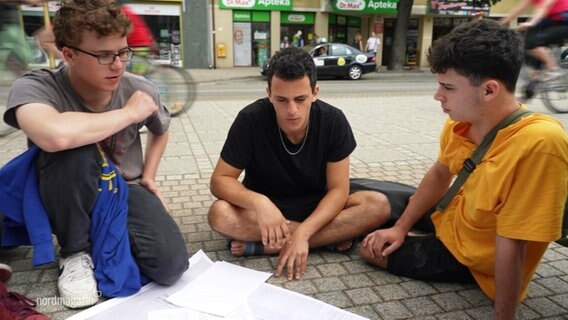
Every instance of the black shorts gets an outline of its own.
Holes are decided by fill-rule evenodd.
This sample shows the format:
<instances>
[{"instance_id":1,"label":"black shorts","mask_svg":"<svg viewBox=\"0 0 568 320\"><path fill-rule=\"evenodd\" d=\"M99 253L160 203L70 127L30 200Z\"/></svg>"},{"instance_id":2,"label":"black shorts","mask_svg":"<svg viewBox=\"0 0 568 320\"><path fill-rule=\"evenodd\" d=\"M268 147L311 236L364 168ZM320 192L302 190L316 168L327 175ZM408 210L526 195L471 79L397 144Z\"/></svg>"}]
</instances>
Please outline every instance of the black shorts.
<instances>
[{"instance_id":1,"label":"black shorts","mask_svg":"<svg viewBox=\"0 0 568 320\"><path fill-rule=\"evenodd\" d=\"M553 44L562 44L564 40L568 38L568 11L563 16L563 20L558 20L544 19L537 25L527 31L525 42L525 48L530 50L539 47L544 47Z\"/></svg>"},{"instance_id":2,"label":"black shorts","mask_svg":"<svg viewBox=\"0 0 568 320\"><path fill-rule=\"evenodd\" d=\"M409 185L396 182L361 178L351 179L350 188L351 186L351 193L358 191L367 190L376 191L385 195L389 202L391 209L391 216L387 222L381 226L381 229L393 226L394 224L402 214L407 206L410 198L415 192L416 188ZM431 214L435 211L433 207L415 224L413 229L427 233L434 232L434 227L431 221Z\"/></svg>"},{"instance_id":3,"label":"black shorts","mask_svg":"<svg viewBox=\"0 0 568 320\"><path fill-rule=\"evenodd\" d=\"M458 261L435 235L432 234L424 236L407 236L402 246L397 250L389 255L387 269L391 273L400 276L426 281L449 282L454 282L466 284L476 283L469 269Z\"/></svg>"}]
</instances>

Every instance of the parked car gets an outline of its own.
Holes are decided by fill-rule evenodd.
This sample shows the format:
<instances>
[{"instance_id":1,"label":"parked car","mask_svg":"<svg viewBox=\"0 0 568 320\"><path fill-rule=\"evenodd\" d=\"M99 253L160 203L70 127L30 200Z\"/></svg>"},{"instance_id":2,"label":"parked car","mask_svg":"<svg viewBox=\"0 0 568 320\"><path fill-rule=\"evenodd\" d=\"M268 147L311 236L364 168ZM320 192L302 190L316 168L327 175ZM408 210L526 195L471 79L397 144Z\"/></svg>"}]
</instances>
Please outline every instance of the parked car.
<instances>
[{"instance_id":1,"label":"parked car","mask_svg":"<svg viewBox=\"0 0 568 320\"><path fill-rule=\"evenodd\" d=\"M373 72L376 68L375 54L371 52L367 53L363 52L349 45L341 43L322 43L322 44L303 46L304 50L308 51L313 58L316 67L318 78L325 77L346 77L352 80L360 79L363 74ZM266 61L259 72L263 75L266 75L269 61Z\"/></svg>"}]
</instances>

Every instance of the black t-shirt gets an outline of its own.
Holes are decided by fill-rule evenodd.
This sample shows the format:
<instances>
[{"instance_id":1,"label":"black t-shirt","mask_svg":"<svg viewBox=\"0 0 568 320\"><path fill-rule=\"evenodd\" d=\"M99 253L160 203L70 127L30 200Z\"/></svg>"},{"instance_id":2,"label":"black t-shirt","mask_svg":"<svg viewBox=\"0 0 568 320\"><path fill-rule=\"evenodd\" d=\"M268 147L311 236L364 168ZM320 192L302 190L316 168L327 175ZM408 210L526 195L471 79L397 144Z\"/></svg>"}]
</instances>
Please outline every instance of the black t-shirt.
<instances>
[{"instance_id":1,"label":"black t-shirt","mask_svg":"<svg viewBox=\"0 0 568 320\"><path fill-rule=\"evenodd\" d=\"M306 140L295 145L291 143L277 125L275 109L267 97L256 101L240 111L231 127L221 153L222 159L233 167L245 170L244 186L251 190L265 195L270 198L288 219L303 221L316 207L327 191L326 167L328 162L337 162L349 156L355 148L356 144L352 130L342 111L320 100L316 100L311 106L308 130ZM283 146L283 142L291 153L299 152L295 155L290 155Z\"/></svg>"}]
</instances>

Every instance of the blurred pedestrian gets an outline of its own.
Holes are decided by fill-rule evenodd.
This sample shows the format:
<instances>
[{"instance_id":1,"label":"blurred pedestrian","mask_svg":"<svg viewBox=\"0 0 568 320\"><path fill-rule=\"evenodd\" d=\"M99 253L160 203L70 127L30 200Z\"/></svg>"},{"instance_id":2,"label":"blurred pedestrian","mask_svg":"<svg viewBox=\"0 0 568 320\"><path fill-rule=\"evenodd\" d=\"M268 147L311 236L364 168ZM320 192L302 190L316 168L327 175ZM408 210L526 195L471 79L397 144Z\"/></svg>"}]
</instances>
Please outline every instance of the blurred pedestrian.
<instances>
[{"instance_id":1,"label":"blurred pedestrian","mask_svg":"<svg viewBox=\"0 0 568 320\"><path fill-rule=\"evenodd\" d=\"M362 36L360 32L357 32L355 36L354 41L352 46L359 50L360 51L364 51L363 40L362 41Z\"/></svg>"},{"instance_id":2,"label":"blurred pedestrian","mask_svg":"<svg viewBox=\"0 0 568 320\"><path fill-rule=\"evenodd\" d=\"M516 29L519 31L526 31L525 46L529 53L542 64L545 70L537 79L541 81L549 81L558 79L565 75L565 71L557 64L557 57L554 56L548 46L557 43L561 43L568 38L568 0L522 0L504 17L499 21L504 24L508 24L528 8L532 6L534 8L531 17L526 21L519 24Z\"/></svg>"},{"instance_id":3,"label":"blurred pedestrian","mask_svg":"<svg viewBox=\"0 0 568 320\"><path fill-rule=\"evenodd\" d=\"M371 32L371 36L367 39L366 46L366 51L369 52L373 52L376 54L378 51L378 49L381 44L379 37L378 39L375 32Z\"/></svg>"},{"instance_id":4,"label":"blurred pedestrian","mask_svg":"<svg viewBox=\"0 0 568 320\"><path fill-rule=\"evenodd\" d=\"M18 74L27 69L29 63L33 56L29 45L26 40L24 30L21 21L20 4L36 5L40 4L43 0L2 0L0 4L0 73L9 71ZM3 73L0 76L5 76Z\"/></svg>"},{"instance_id":5,"label":"blurred pedestrian","mask_svg":"<svg viewBox=\"0 0 568 320\"><path fill-rule=\"evenodd\" d=\"M302 31L300 30L298 30L296 34L293 36L292 45L296 47L303 47L304 45L304 41L302 37Z\"/></svg>"},{"instance_id":6,"label":"blurred pedestrian","mask_svg":"<svg viewBox=\"0 0 568 320\"><path fill-rule=\"evenodd\" d=\"M284 36L283 40L280 44L280 49L286 48L290 47L291 44L290 43L288 36Z\"/></svg>"}]
</instances>

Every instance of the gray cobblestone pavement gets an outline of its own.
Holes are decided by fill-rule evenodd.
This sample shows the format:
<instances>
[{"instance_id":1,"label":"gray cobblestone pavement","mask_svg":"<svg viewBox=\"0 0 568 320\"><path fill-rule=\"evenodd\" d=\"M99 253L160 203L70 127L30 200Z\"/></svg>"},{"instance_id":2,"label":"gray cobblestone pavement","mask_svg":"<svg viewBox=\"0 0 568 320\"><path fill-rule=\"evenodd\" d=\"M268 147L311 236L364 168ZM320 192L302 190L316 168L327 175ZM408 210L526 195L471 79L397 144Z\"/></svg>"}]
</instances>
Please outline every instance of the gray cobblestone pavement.
<instances>
[{"instance_id":1,"label":"gray cobblestone pavement","mask_svg":"<svg viewBox=\"0 0 568 320\"><path fill-rule=\"evenodd\" d=\"M308 271L301 281L288 281L283 278L272 277L267 282L307 295L371 319L492 319L492 304L477 287L443 283L428 283L394 276L365 264L357 255L335 254L316 250L310 253ZM159 169L159 182L163 193L169 202L174 217L185 236L189 250L193 253L202 248L213 260L224 260L262 271L273 271L277 262L276 257L234 258L226 248L226 241L208 227L206 216L208 208L214 199L209 190L209 179L230 125L239 110L249 102L244 100L222 101L197 100L189 112L172 121L170 143ZM321 98L342 109L352 125L358 144L351 161L351 176L400 181L416 185L437 156L437 141L445 116L430 95L416 94L398 94L382 96L344 97L329 95L322 91ZM529 296L518 309L518 319L568 319L568 249L552 244L548 250L530 287ZM56 296L57 269L56 264L34 269L31 262L31 250L28 246L0 252L1 261L11 264L15 272L8 284L8 288L35 298ZM25 149L25 138L19 131L0 138L0 166ZM63 319L77 312L58 305L40 305L38 309L56 319ZM215 76L203 69L201 81L215 81ZM554 115L566 125L568 121L568 115ZM537 101L530 109L544 111ZM250 76L256 76L250 68Z\"/></svg>"}]
</instances>

